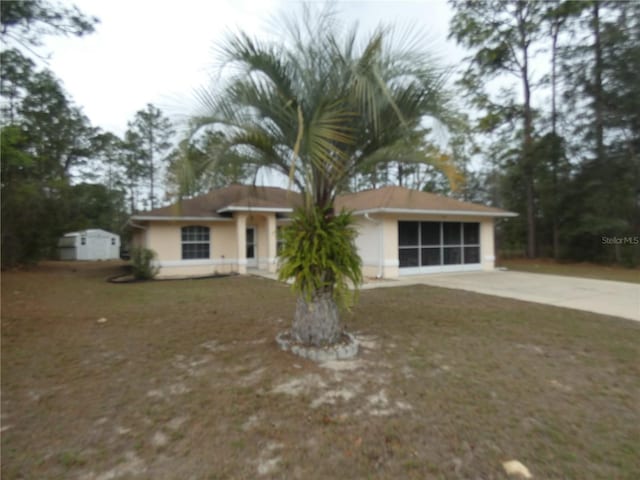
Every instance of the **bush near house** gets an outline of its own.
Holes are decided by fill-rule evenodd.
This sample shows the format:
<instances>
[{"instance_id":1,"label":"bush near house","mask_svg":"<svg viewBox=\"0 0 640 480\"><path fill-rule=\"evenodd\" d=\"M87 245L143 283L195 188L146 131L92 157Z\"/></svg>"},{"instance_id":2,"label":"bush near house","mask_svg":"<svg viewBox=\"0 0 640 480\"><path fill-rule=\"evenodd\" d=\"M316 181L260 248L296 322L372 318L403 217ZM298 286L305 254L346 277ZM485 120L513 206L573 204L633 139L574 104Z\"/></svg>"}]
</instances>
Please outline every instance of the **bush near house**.
<instances>
[{"instance_id":1,"label":"bush near house","mask_svg":"<svg viewBox=\"0 0 640 480\"><path fill-rule=\"evenodd\" d=\"M131 249L132 273L135 279L142 280L149 280L154 278L157 274L159 270L159 267L153 264L153 260L157 257L156 251L142 247L135 247Z\"/></svg>"}]
</instances>

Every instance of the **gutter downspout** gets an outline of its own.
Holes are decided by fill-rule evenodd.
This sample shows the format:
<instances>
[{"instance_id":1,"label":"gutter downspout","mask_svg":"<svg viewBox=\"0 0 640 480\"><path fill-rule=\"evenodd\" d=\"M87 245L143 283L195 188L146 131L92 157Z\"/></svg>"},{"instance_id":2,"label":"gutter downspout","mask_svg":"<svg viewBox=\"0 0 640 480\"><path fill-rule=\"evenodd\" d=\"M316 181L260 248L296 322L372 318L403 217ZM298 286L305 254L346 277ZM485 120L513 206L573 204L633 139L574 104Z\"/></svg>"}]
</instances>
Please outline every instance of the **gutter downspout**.
<instances>
[{"instance_id":1,"label":"gutter downspout","mask_svg":"<svg viewBox=\"0 0 640 480\"><path fill-rule=\"evenodd\" d=\"M378 226L378 273L376 277L378 279L383 278L383 262L384 244L384 240L383 229L381 228L382 222L381 220L376 220L370 217L368 212L364 214L365 218L373 223Z\"/></svg>"}]
</instances>

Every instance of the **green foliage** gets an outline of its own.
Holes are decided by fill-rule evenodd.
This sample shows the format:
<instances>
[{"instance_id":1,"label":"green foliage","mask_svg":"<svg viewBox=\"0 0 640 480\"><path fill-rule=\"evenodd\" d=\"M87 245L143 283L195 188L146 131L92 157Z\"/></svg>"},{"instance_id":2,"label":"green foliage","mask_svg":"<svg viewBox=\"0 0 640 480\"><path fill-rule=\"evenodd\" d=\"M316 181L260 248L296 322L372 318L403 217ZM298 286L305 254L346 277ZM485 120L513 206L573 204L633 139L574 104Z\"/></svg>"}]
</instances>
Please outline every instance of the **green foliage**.
<instances>
[{"instance_id":1,"label":"green foliage","mask_svg":"<svg viewBox=\"0 0 640 480\"><path fill-rule=\"evenodd\" d=\"M11 71L17 75L3 83L3 101L9 95L9 123L3 126L2 131L2 265L6 266L35 261L52 253L59 236L67 231L89 227L119 231L124 220L120 215L119 190L71 184L72 175L82 175L82 169L98 156L98 147L94 141L95 133L88 120L71 102L55 77L49 71L35 72L27 61L12 69L3 64L3 71ZM21 62L25 58L11 55L4 58ZM20 72L28 74L28 78L21 78Z\"/></svg>"},{"instance_id":2,"label":"green foliage","mask_svg":"<svg viewBox=\"0 0 640 480\"><path fill-rule=\"evenodd\" d=\"M640 203L637 196L640 191L640 87L636 74L640 68L640 5L636 2L576 2L579 7L574 13L569 24L575 40L562 48L562 74L571 86L564 95L569 111L566 115L572 127L573 148L579 152L570 180L566 185L567 201L562 207L564 216L563 220L564 255L574 259L631 264L637 261L637 254L627 253L639 249L636 245L619 245L602 242L602 237L633 237L640 234Z\"/></svg>"},{"instance_id":3,"label":"green foliage","mask_svg":"<svg viewBox=\"0 0 640 480\"><path fill-rule=\"evenodd\" d=\"M632 263L634 256L626 252L636 246L604 244L601 237L628 237L640 234L640 155L640 89L636 74L640 69L640 5L636 2L581 2L557 0L547 2L494 0L450 0L455 11L451 23L450 36L472 51L462 75L461 85L470 101L479 111L476 132L484 147L484 155L496 174L491 177L498 205L522 214L499 227L500 248L515 251L533 243L540 254L577 260ZM538 53L545 50L550 52L549 75L540 76ZM510 78L513 82L500 90L486 87L494 79L505 85ZM551 88L547 91L538 88L545 84ZM516 85L522 93L514 95Z\"/></svg>"},{"instance_id":4,"label":"green foliage","mask_svg":"<svg viewBox=\"0 0 640 480\"><path fill-rule=\"evenodd\" d=\"M0 164L2 181L1 188L2 266L12 266L18 263L33 263L41 256L46 244L46 239L50 232L50 223L41 221L55 214L52 201L48 201L46 194L33 174L37 160L28 153L29 140L27 135L19 126L7 126L2 128L1 135L2 139L0 143L2 160Z\"/></svg>"},{"instance_id":5,"label":"green foliage","mask_svg":"<svg viewBox=\"0 0 640 480\"><path fill-rule=\"evenodd\" d=\"M57 178L69 176L72 168L79 168L87 164L93 154L91 140L95 132L88 119L71 101L59 82L50 71L36 72L28 85L28 91L18 110L20 122L29 134L34 152L39 161L39 176Z\"/></svg>"},{"instance_id":6,"label":"green foliage","mask_svg":"<svg viewBox=\"0 0 640 480\"><path fill-rule=\"evenodd\" d=\"M148 179L149 190L148 205L153 210L156 200L155 189L158 181L157 173L160 168L160 162L164 160L167 152L171 145L170 140L174 132L171 122L158 108L151 104L147 104L145 108L136 112L133 122L129 123L126 135L126 144L131 153L135 165L139 165L136 173Z\"/></svg>"},{"instance_id":7,"label":"green foliage","mask_svg":"<svg viewBox=\"0 0 640 480\"><path fill-rule=\"evenodd\" d=\"M43 36L55 34L80 36L92 32L96 19L85 16L74 7L68 8L42 0L0 2L0 11L2 50L0 54L0 91L2 110L1 173L2 267L33 262L53 254L60 234L86 228L101 228L120 233L125 222L122 186L117 174L121 143L115 135L99 132L70 98L58 79L48 69L41 70L23 51L36 55L32 48L41 45ZM106 186L93 183L101 173L105 174ZM9 48L12 44L20 48Z\"/></svg>"},{"instance_id":8,"label":"green foliage","mask_svg":"<svg viewBox=\"0 0 640 480\"><path fill-rule=\"evenodd\" d=\"M49 35L67 35L82 36L93 32L95 24L99 22L97 18L85 15L75 6L69 8L42 0L29 0L25 1L0 1L0 22L2 28L0 32L3 41L12 40L24 46L38 46L42 44L42 36Z\"/></svg>"},{"instance_id":9,"label":"green foliage","mask_svg":"<svg viewBox=\"0 0 640 480\"><path fill-rule=\"evenodd\" d=\"M224 136L218 132L207 132L203 135L194 139L184 139L168 156L167 182L173 196L177 198L191 196L205 193L213 189L225 187L233 183L248 183L253 177L254 169L240 160L237 153L224 151L226 146Z\"/></svg>"},{"instance_id":10,"label":"green foliage","mask_svg":"<svg viewBox=\"0 0 640 480\"><path fill-rule=\"evenodd\" d=\"M1 114L0 121L4 124L9 124L13 123L18 115L17 109L25 95L26 89L35 71L35 63L26 57L19 51L15 49L8 49L0 52L0 94L4 100L1 109Z\"/></svg>"},{"instance_id":11,"label":"green foliage","mask_svg":"<svg viewBox=\"0 0 640 480\"><path fill-rule=\"evenodd\" d=\"M67 188L64 193L65 209L65 221L61 222L65 232L95 228L102 229L121 234L127 219L124 194L121 190L110 189L106 186L101 184L80 183Z\"/></svg>"},{"instance_id":12,"label":"green foliage","mask_svg":"<svg viewBox=\"0 0 640 480\"><path fill-rule=\"evenodd\" d=\"M307 195L307 204L323 208L330 207L335 197L357 173L369 171L372 166L398 161L431 163L432 159L421 147L428 132L420 124L427 116L447 123L452 116L447 92L444 87L445 73L426 52L417 50L410 34L404 36L406 46L393 39L391 28L381 28L368 37L362 39L355 29L341 30L335 12L305 9L299 22L285 20L284 38L274 42L257 41L244 34L231 36L222 49L224 64L230 66L228 80L213 90L201 90L202 115L194 119L195 128L216 128L225 134L226 150L238 153L237 161L254 166L272 168L288 176L298 189Z\"/></svg>"},{"instance_id":13,"label":"green foliage","mask_svg":"<svg viewBox=\"0 0 640 480\"><path fill-rule=\"evenodd\" d=\"M356 232L351 214L343 211L335 216L329 208L314 208L310 210L298 210L294 215L292 221L282 232L283 246L279 253L280 262L279 277L282 280L294 279L293 288L295 292L304 296L309 301L316 292L331 291L338 305L347 309L353 304L354 298L349 288L350 284L356 287L362 283L361 262L355 244Z\"/></svg>"},{"instance_id":14,"label":"green foliage","mask_svg":"<svg viewBox=\"0 0 640 480\"><path fill-rule=\"evenodd\" d=\"M122 154L119 158L118 164L121 169L122 179L123 184L128 194L129 202L129 212L132 214L138 210L141 198L140 187L147 173L147 168L139 154L139 138L133 131L128 130L125 135L121 145L122 149Z\"/></svg>"},{"instance_id":15,"label":"green foliage","mask_svg":"<svg viewBox=\"0 0 640 480\"><path fill-rule=\"evenodd\" d=\"M133 247L130 252L131 257L132 271L134 278L140 280L151 280L156 276L159 270L158 266L154 265L154 260L157 256L153 250L142 247Z\"/></svg>"},{"instance_id":16,"label":"green foliage","mask_svg":"<svg viewBox=\"0 0 640 480\"><path fill-rule=\"evenodd\" d=\"M315 288L329 288L343 305L347 305L347 278L359 285L359 260L352 244L353 236L347 216L330 216L336 195L347 188L360 173L366 175L393 162L433 164L434 155L425 145L428 131L421 125L426 118L449 124L452 117L448 93L444 86L446 73L429 54L416 48L419 43L411 34L401 36L405 44L392 35L392 28L381 27L368 37L360 36L355 27L348 30L341 29L336 11L304 8L300 19L285 18L283 31L276 41L261 41L244 34L231 35L221 49L226 81L199 93L203 111L193 122L196 134L206 131L220 131L225 137L220 150L223 160L250 166L256 170L265 167L286 175L305 198L304 207L288 230L281 278L294 277L296 290L310 296Z\"/></svg>"},{"instance_id":17,"label":"green foliage","mask_svg":"<svg viewBox=\"0 0 640 480\"><path fill-rule=\"evenodd\" d=\"M486 0L449 0L455 11L450 26L450 34L459 44L472 50L472 54L466 59L468 65L463 74L462 83L476 108L481 109L483 116L478 123L479 130L485 132L512 129L514 121L522 126L516 132L521 147L518 162L523 181L520 194L527 199L522 210L518 210L527 219L527 254L534 257L536 253L535 228L536 211L534 182L535 158L533 154L534 116L531 99L535 80L531 66L536 53L534 44L542 35L542 21L544 17L544 3L532 1ZM487 83L501 75L513 76L520 85L522 101L521 105L516 104L513 93L509 91L498 96L488 94Z\"/></svg>"},{"instance_id":18,"label":"green foliage","mask_svg":"<svg viewBox=\"0 0 640 480\"><path fill-rule=\"evenodd\" d=\"M70 231L87 228L101 228L119 233L125 223L122 193L115 190L111 190L102 185L88 184L69 185L65 178L42 178L38 172L40 167L38 159L29 154L29 136L17 126L9 126L2 129L1 155L2 159L1 166L2 185L1 190L2 266L6 267L24 263L32 263L53 253L58 237L62 234Z\"/></svg>"}]
</instances>

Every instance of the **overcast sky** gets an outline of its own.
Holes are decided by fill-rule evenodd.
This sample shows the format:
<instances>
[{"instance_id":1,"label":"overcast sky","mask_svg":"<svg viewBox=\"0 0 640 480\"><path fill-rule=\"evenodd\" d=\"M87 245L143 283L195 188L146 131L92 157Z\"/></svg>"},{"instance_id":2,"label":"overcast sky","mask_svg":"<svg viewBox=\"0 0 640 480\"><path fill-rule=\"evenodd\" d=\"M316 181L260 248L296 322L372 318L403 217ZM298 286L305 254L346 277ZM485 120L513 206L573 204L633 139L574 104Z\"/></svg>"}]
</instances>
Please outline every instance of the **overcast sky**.
<instances>
[{"instance_id":1,"label":"overcast sky","mask_svg":"<svg viewBox=\"0 0 640 480\"><path fill-rule=\"evenodd\" d=\"M94 34L81 38L50 38L40 52L51 55L48 66L61 80L74 101L81 106L94 125L122 136L134 113L152 102L178 123L195 109L194 90L207 84L215 66L215 48L229 31L240 29L259 37L274 33L274 16L300 8L300 2L289 0L184 0L178 1L150 0L77 0L73 2L85 13L98 17L100 22ZM462 57L462 51L446 38L451 11L445 0L424 0L420 1L361 1L337 2L346 22L358 21L364 31L370 31L381 22L394 23L401 27L411 25L424 29L426 35L425 48L438 55L448 64L456 64Z\"/></svg>"}]
</instances>

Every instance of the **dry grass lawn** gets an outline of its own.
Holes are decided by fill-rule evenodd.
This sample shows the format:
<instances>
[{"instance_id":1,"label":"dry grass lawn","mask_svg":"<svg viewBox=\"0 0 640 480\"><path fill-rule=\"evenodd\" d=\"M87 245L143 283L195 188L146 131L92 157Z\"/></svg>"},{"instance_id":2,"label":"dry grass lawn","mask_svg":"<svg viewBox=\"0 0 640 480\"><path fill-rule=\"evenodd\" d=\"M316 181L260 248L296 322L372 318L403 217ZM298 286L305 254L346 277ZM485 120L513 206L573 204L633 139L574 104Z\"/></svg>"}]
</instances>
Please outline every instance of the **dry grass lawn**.
<instances>
[{"instance_id":1,"label":"dry grass lawn","mask_svg":"<svg viewBox=\"0 0 640 480\"><path fill-rule=\"evenodd\" d=\"M362 292L359 306L346 318L349 329L359 335L364 347L355 361L318 365L277 350L274 335L287 326L294 303L288 287L262 278L244 277L115 285L103 281L120 267L110 264L49 263L30 271L4 273L2 279L2 479L251 479L262 478L315 479L503 479L502 461L517 459L538 479L638 479L640 474L640 323L465 292L425 287L389 288Z\"/></svg>"},{"instance_id":2,"label":"dry grass lawn","mask_svg":"<svg viewBox=\"0 0 640 480\"><path fill-rule=\"evenodd\" d=\"M590 263L563 263L548 259L505 259L498 262L499 266L504 267L510 270L521 271L535 273L558 275L589 278L635 283L640 283L640 268L627 268L620 266L613 266L601 265Z\"/></svg>"}]
</instances>

